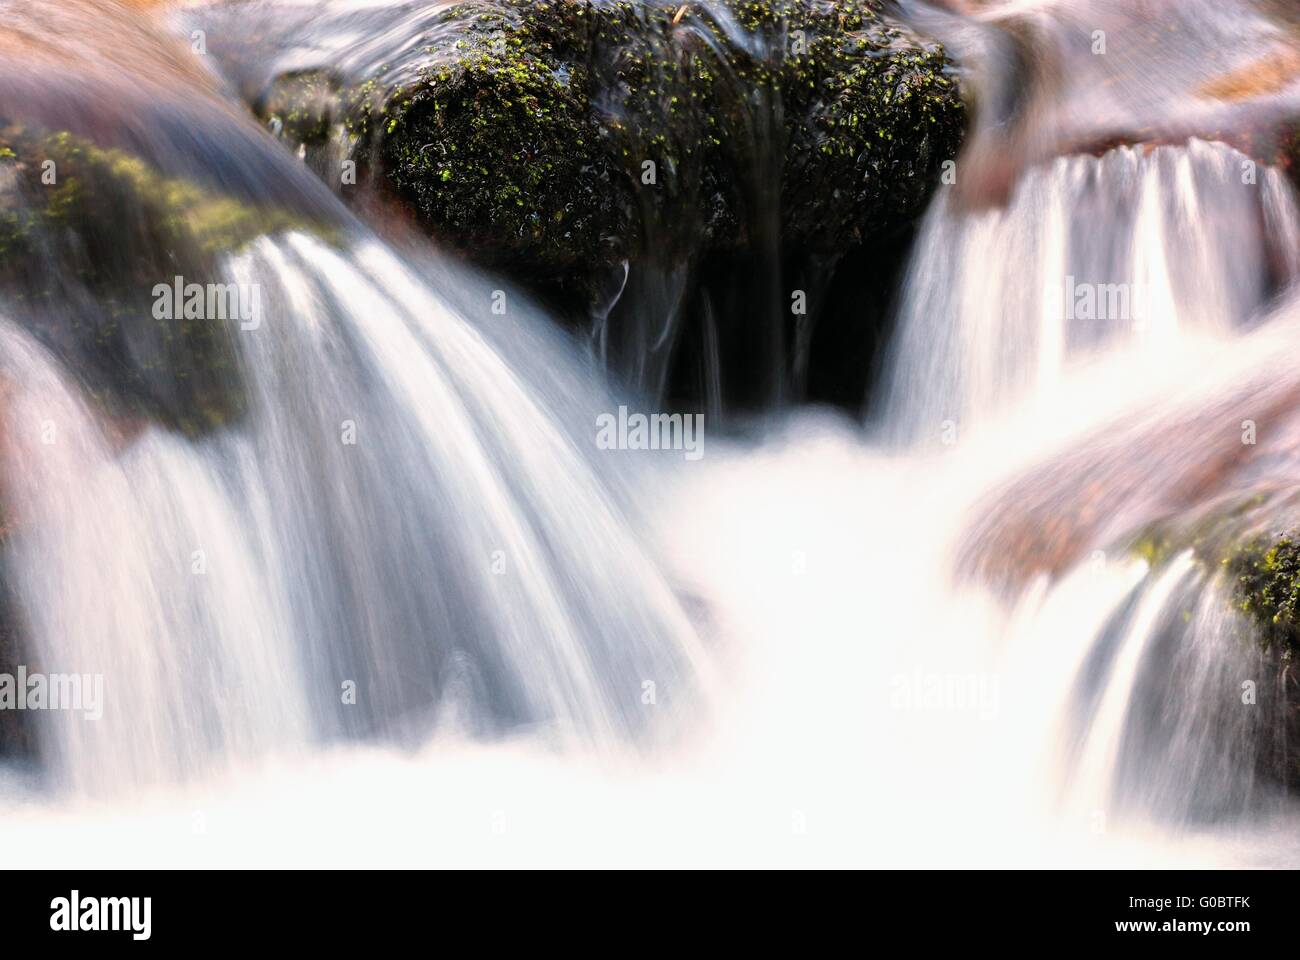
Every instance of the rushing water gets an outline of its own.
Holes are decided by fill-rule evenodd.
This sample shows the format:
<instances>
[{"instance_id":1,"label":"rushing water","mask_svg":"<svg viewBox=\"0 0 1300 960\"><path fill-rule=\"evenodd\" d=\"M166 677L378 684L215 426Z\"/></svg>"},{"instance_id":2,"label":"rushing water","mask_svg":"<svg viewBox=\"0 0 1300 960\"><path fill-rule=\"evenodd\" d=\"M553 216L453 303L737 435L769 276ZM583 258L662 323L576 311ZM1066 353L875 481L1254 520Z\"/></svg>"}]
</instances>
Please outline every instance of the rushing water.
<instances>
[{"instance_id":1,"label":"rushing water","mask_svg":"<svg viewBox=\"0 0 1300 960\"><path fill-rule=\"evenodd\" d=\"M497 280L388 246L354 223L334 242L302 231L275 231L220 262L221 278L262 290L264 323L230 332L250 398L243 420L196 439L151 426L112 440L73 366L0 308L6 510L22 521L4 546L4 580L31 664L104 676L104 717L37 716L35 759L0 770L0 840L10 865L682 865L1296 865L1300 856L1294 801L1260 770L1260 753L1288 748L1267 689L1274 678L1219 577L1186 552L1153 569L1126 546L1143 525L1236 493L1293 484L1300 444L1277 444L1214 488L1173 499L1185 476L1215 457L1220 429L1252 416L1294 435L1297 376L1287 369L1300 312L1290 288L1300 251L1294 194L1274 169L1242 182L1244 155L1225 145L1195 141L1030 164L1003 209L966 211L955 194L936 199L912 259L890 366L869 425L810 411L772 421L757 441L708 436L705 457L599 450L595 418L618 408L578 355L521 296L504 319L486 307ZM1074 517L1097 476L1114 498L1062 548L1029 535ZM1089 314L1064 291L1113 285L1131 298L1117 316ZM1239 696L1245 680L1266 688L1255 710Z\"/></svg>"},{"instance_id":2,"label":"rushing water","mask_svg":"<svg viewBox=\"0 0 1300 960\"><path fill-rule=\"evenodd\" d=\"M268 304L266 326L239 336L254 398L248 428L195 446L154 432L113 456L41 352L9 331L16 404L7 431L20 464L11 509L30 520L11 548L18 611L43 662L84 664L79 673L103 673L112 686L102 720L66 715L51 736L59 780L105 788L197 771L255 750L300 748L311 733L420 735L435 705L464 711L458 722L477 728L546 722L549 735L603 746L641 732L640 684L656 680L665 705L675 702L704 670L694 633L662 577L629 533L624 511L612 498L613 470L595 470L589 436L565 436L595 421L573 371L563 393L524 379L390 253L370 240L341 255L305 236L263 242L229 267L236 282L258 284ZM343 683L355 685L356 701L341 707ZM568 361L555 355L549 377L561 377ZM41 427L63 427L50 444Z\"/></svg>"},{"instance_id":3,"label":"rushing water","mask_svg":"<svg viewBox=\"0 0 1300 960\"><path fill-rule=\"evenodd\" d=\"M912 263L883 404L883 421L904 440L937 439L945 421L959 427L1051 393L1069 365L1083 357L1134 350L1155 357L1174 348L1181 337L1222 335L1256 320L1280 284L1290 283L1300 242L1295 201L1282 175L1267 168L1247 185L1241 175L1252 161L1228 147L1193 141L1186 147L1162 147L1147 155L1134 148L1115 149L1101 158L1069 157L1028 173L1008 208L967 217L953 212L950 195L942 196L930 213ZM1271 274L1273 251L1284 276Z\"/></svg>"}]
</instances>

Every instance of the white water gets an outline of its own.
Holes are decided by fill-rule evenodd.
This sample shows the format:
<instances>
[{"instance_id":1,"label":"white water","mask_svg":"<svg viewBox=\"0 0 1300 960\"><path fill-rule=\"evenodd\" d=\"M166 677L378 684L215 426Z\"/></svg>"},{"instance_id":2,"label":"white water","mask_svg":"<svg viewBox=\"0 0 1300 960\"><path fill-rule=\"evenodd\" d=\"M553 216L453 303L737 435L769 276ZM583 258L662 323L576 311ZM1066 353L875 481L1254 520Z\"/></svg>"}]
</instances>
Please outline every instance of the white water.
<instances>
[{"instance_id":1,"label":"white water","mask_svg":"<svg viewBox=\"0 0 1300 960\"><path fill-rule=\"evenodd\" d=\"M1199 143L1188 149L1071 160L1032 174L1009 210L962 223L938 206L919 251L885 418L866 439L855 425L805 413L744 448L712 438L700 463L596 454L593 415L611 405L527 314L501 329L448 303L478 295L468 273L427 273L367 239L342 254L303 235L264 241L229 267L232 279L263 284L272 307L265 328L239 341L254 393L248 423L196 444L151 431L121 452L110 448L69 375L15 328L0 326L10 501L22 524L5 566L39 665L105 674L105 718L39 717L44 780L10 769L0 780L0 845L6 866L495 865L1295 865L1300 857L1295 809L1252 774L1258 731L1237 696L1241 678L1267 679L1219 589L1184 555L1154 574L1107 539L1055 581L1034 578L1012 599L953 577L977 501L1120 414L1144 414L1177 386L1194 406L1223 397L1222 370L1268 372L1291 337L1244 333L1267 309L1261 264L1271 243L1295 263L1295 206L1273 173L1243 198L1227 185L1240 157ZM1042 313L1041 293L1070 269L1080 282L1149 283L1156 295L1150 327L1078 325ZM897 450L898 439L938 434L948 419L958 427L952 448ZM347 680L358 682L355 707L338 696Z\"/></svg>"},{"instance_id":2,"label":"white water","mask_svg":"<svg viewBox=\"0 0 1300 960\"><path fill-rule=\"evenodd\" d=\"M33 481L55 524L23 566L47 641L87 634L110 678L132 678L127 715L107 715L91 735L80 718L59 718L61 786L52 792L10 783L0 835L10 865L723 865L1277 865L1296 862L1295 820L1279 805L1207 820L1184 815L1191 788L1228 791L1241 769L1200 783L1157 757L1148 769L1155 797L1124 789L1125 726L1142 654L1186 564L1152 583L1125 631L1093 720L1081 730L1071 721L1075 689L1113 614L1143 581L1144 565L1124 559L1088 562L1055 586L1039 583L1011 608L948 576L970 503L1045 445L1070 410L1082 426L1078 403L1095 381L1056 394L1062 416L1015 417L941 453L900 456L879 453L846 422L803 415L751 450L712 444L700 463L642 463L657 482L641 486L676 586L707 603L711 716L665 698L647 709L680 736L649 751L565 745L564 730L607 721L597 681L549 629L526 635L573 678L556 693L545 672L519 666L520 682L551 709L552 718L482 739L453 717L425 729L411 748L311 744L311 643L300 643L299 612L314 567L290 547L314 536L304 515L308 492L273 508L277 484L304 474L281 458L303 441L302 425L261 427L273 442L237 437L204 451L152 434L116 460L86 437L59 441L60 461ZM467 324L429 309L371 333L401 339L383 381L412 390L408 416L443 412L412 454L446 442L450 485L479 444L516 437L534 496L562 462L571 469L558 493L572 503L584 458L534 419L533 450L520 426L536 407L501 366L478 383L471 401L496 405L495 430L456 434L454 401L417 402L453 374L408 367L433 361L409 339L416 316L444 326L433 343L457 360L456 377L499 361ZM269 272L282 284L308 342L281 329L256 367L270 390L276 364L317 363L344 342L317 305L327 276L365 296L430 297L382 248L367 247L353 269L304 238L259 248L235 270ZM630 573L603 581L601 599L643 603L661 582L628 540L598 529L587 542L571 514L569 536ZM83 423L33 347L7 333L6 368L22 371L46 418ZM401 463L385 460L387 476L353 489L351 511L381 510ZM1166 358L1168 377L1192 377L1213 366L1216 349L1191 346ZM1187 696L1189 757L1206 755L1194 725L1214 691ZM1196 630L1209 664L1232 663L1220 630ZM214 557L195 595L187 548L197 537ZM462 506L497 526L510 521L510 507L486 499ZM319 458L334 447L329 436L305 473L346 477L347 469ZM300 389L344 389L334 374L317 366ZM358 523L352 547L396 553ZM330 401L280 397L281 410L314 410ZM524 471L509 464L476 477L484 486ZM461 697L462 711L493 712L472 688ZM396 656L382 634L368 638L371 656ZM417 508L415 481L393 505ZM369 581L365 588L389 597L400 584ZM627 619L607 636L636 641ZM545 595L509 601L549 610Z\"/></svg>"},{"instance_id":3,"label":"white water","mask_svg":"<svg viewBox=\"0 0 1300 960\"><path fill-rule=\"evenodd\" d=\"M1057 391L1070 366L1122 352L1156 361L1190 337L1226 335L1260 315L1269 293L1269 256L1281 250L1281 269L1294 272L1297 215L1295 202L1281 175L1226 147L1193 140L1186 148L1118 149L1100 158L1068 157L1029 172L1008 208L962 217L951 211L950 194L942 193L927 216L909 274L889 376L882 392L882 418L890 435L902 441L938 440L946 423L959 430Z\"/></svg>"},{"instance_id":4,"label":"white water","mask_svg":"<svg viewBox=\"0 0 1300 960\"><path fill-rule=\"evenodd\" d=\"M792 424L793 440L774 440L759 451L720 456L661 496L675 563L696 587L706 587L725 652L725 682L713 723L697 725L676 747L621 758L551 750L527 734L488 743L441 731L412 753L363 746L268 757L182 787L144 791L127 804L111 800L58 801L38 794L11 807L0 828L9 863L34 865L143 864L184 866L288 863L327 866L671 865L1132 866L1279 865L1296 862L1296 822L1279 811L1203 824L1122 815L1106 789L1117 768L1117 731L1131 669L1126 665L1105 693L1110 703L1089 738L1081 782L1071 785L1062 764L1070 693L1106 619L1143 576L1140 564L1089 565L1048 592L1040 586L1011 612L976 591L954 591L937 572L964 500L964 474L946 464L886 459L863 448L846 425L806 420ZM933 678L982 679L992 696L926 702L924 685ZM1128 647L1145 643L1141 625L1129 633ZM1180 770L1152 770L1177 780Z\"/></svg>"},{"instance_id":5,"label":"white water","mask_svg":"<svg viewBox=\"0 0 1300 960\"><path fill-rule=\"evenodd\" d=\"M23 521L8 558L16 607L45 673L104 674L107 693L103 719L54 713L38 732L56 783L101 793L201 773L266 751L301 751L310 742L342 735L419 738L440 721L479 731L542 723L546 737L604 748L647 734L641 684L653 680L661 702L688 704L692 687L709 674L697 636L615 501L617 469L594 463L594 411L609 405L584 396L578 374L558 353L542 353L563 390L525 381L478 334L378 244L363 241L347 259L315 240L295 235L283 243L263 241L230 267L237 282L258 284L271 305L263 328L237 333L251 379L249 424L193 445L153 431L119 455L106 448L93 418L39 348L13 328L5 328L5 375L19 401L6 409L6 436L13 446L11 508ZM520 329L525 347L554 349Z\"/></svg>"}]
</instances>

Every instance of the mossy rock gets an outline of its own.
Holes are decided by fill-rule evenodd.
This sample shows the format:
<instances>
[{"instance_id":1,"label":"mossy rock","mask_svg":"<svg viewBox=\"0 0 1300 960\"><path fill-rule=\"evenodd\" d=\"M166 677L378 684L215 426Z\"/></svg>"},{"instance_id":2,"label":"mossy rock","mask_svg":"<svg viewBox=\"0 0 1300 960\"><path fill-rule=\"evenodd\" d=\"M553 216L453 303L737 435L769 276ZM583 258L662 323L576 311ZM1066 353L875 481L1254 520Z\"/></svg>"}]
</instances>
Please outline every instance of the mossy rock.
<instances>
[{"instance_id":1,"label":"mossy rock","mask_svg":"<svg viewBox=\"0 0 1300 960\"><path fill-rule=\"evenodd\" d=\"M408 63L351 78L314 70L280 77L258 108L290 144L314 148L331 129L345 138L353 156L409 203L432 233L484 264L510 268L525 279L562 281L599 276L623 260L649 257L675 263L705 250L781 241L789 248L836 256L864 240L886 236L915 218L938 179L940 164L957 152L966 115L942 50L911 35L885 15L882 0L720 0L714 3L644 3L627 0L467 0L441 13L416 70ZM780 223L764 222L775 199Z\"/></svg>"},{"instance_id":2,"label":"mossy rock","mask_svg":"<svg viewBox=\"0 0 1300 960\"><path fill-rule=\"evenodd\" d=\"M1300 534L1294 531L1285 535L1255 537L1233 550L1222 562L1232 579L1235 605L1253 620L1258 628L1262 644L1269 650L1275 650L1284 662L1292 662L1300 652Z\"/></svg>"},{"instance_id":3,"label":"mossy rock","mask_svg":"<svg viewBox=\"0 0 1300 960\"><path fill-rule=\"evenodd\" d=\"M112 416L144 418L193 436L227 423L243 414L245 399L230 326L219 320L189 319L158 320L154 315L154 288L180 277L187 283L221 283L220 259L256 237L302 223L296 218L245 203L181 178L167 177L138 157L121 150L103 148L66 132L30 131L12 126L0 130L0 292L12 317L43 341Z\"/></svg>"},{"instance_id":4,"label":"mossy rock","mask_svg":"<svg viewBox=\"0 0 1300 960\"><path fill-rule=\"evenodd\" d=\"M605 248L605 238L626 238L631 222L629 197L606 150L589 104L586 67L579 63L563 65L539 30L526 50L519 30L506 34L496 13L474 17L465 12L466 27L456 45L456 60L427 67L418 86L400 92L377 119L378 157L389 182L439 234L483 262L550 275L573 271L593 262L607 262L620 254Z\"/></svg>"},{"instance_id":5,"label":"mossy rock","mask_svg":"<svg viewBox=\"0 0 1300 960\"><path fill-rule=\"evenodd\" d=\"M1226 575L1230 586L1230 603L1252 621L1261 649L1288 664L1300 649L1300 537L1294 532L1279 532L1276 519L1300 509L1300 491L1268 489L1246 495L1228 496L1188 514L1149 525L1130 542L1129 551L1155 569L1161 568L1173 557L1190 550L1206 576Z\"/></svg>"}]
</instances>

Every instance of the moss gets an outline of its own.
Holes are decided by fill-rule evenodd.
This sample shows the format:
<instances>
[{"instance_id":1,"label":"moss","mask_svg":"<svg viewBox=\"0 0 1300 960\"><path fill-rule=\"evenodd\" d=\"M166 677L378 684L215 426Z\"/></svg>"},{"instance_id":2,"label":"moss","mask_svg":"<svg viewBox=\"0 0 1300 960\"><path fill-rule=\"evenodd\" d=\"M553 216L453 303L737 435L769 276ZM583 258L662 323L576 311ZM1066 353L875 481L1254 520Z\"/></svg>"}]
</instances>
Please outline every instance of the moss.
<instances>
[{"instance_id":1,"label":"moss","mask_svg":"<svg viewBox=\"0 0 1300 960\"><path fill-rule=\"evenodd\" d=\"M1257 537L1246 542L1223 558L1221 562L1233 582L1233 602L1258 625L1261 641L1266 650L1276 650L1283 660L1290 662L1300 648L1300 539L1294 533L1278 537Z\"/></svg>"},{"instance_id":2,"label":"moss","mask_svg":"<svg viewBox=\"0 0 1300 960\"><path fill-rule=\"evenodd\" d=\"M1130 553L1142 559L1153 569L1163 566L1176 552L1176 541L1160 527L1154 527L1142 533L1130 547Z\"/></svg>"},{"instance_id":3,"label":"moss","mask_svg":"<svg viewBox=\"0 0 1300 960\"><path fill-rule=\"evenodd\" d=\"M1153 569L1162 567L1172 558L1189 550L1206 576L1225 575L1229 584L1229 603L1255 623L1261 649L1288 664L1300 648L1300 534L1279 532L1277 518L1293 516L1300 507L1300 490L1271 489L1223 499L1191 514L1169 518L1148 525L1129 543L1128 552L1146 561Z\"/></svg>"},{"instance_id":4,"label":"moss","mask_svg":"<svg viewBox=\"0 0 1300 960\"><path fill-rule=\"evenodd\" d=\"M495 14L469 19L457 42L455 61L426 68L418 85L387 104L371 124L380 123L382 167L391 185L414 206L419 215L443 235L482 260L545 271L565 271L614 256L600 254L605 237L627 233L628 209L614 178L614 166L599 145L600 136L589 106L585 68L576 62L562 69L543 39L524 52L518 31L503 33L504 24Z\"/></svg>"},{"instance_id":5,"label":"moss","mask_svg":"<svg viewBox=\"0 0 1300 960\"><path fill-rule=\"evenodd\" d=\"M489 265L514 267L525 279L601 273L622 259L651 257L674 263L707 248L735 248L772 239L763 219L774 200L779 205L779 229L788 248L839 254L848 246L891 233L916 215L938 178L939 164L956 154L966 117L941 49L924 44L884 17L882 0L722 0L712 4L617 0L472 0L449 7L430 24L420 66L403 63L347 84L318 74L292 74L278 80L262 107L293 142L311 144L332 128L340 130L358 161L376 171L436 235ZM645 163L654 163L654 184L643 183Z\"/></svg>"},{"instance_id":6,"label":"moss","mask_svg":"<svg viewBox=\"0 0 1300 960\"><path fill-rule=\"evenodd\" d=\"M302 71L283 75L277 78L259 106L258 112L278 134L294 145L320 146L330 138L340 86L339 80L325 71Z\"/></svg>"},{"instance_id":7,"label":"moss","mask_svg":"<svg viewBox=\"0 0 1300 960\"><path fill-rule=\"evenodd\" d=\"M182 179L165 177L141 159L119 150L104 149L65 132L45 133L11 127L0 130L0 144L10 176L0 193L0 285L9 311L82 376L87 387L112 416L144 417L189 434L201 433L241 416L245 398L229 330L217 321L156 320L153 315L153 288L178 276L197 283L221 282L219 260L255 237L305 223L290 215L245 204ZM47 168L55 173L52 183L42 180Z\"/></svg>"}]
</instances>

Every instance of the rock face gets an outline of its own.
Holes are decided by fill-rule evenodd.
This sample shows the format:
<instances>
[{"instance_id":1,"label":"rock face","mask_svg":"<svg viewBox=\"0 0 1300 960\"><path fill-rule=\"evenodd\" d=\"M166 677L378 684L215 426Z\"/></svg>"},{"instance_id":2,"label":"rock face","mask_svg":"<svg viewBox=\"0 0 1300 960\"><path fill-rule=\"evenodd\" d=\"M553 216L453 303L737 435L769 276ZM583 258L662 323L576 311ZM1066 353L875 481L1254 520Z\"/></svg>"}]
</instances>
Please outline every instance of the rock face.
<instances>
[{"instance_id":1,"label":"rock face","mask_svg":"<svg viewBox=\"0 0 1300 960\"><path fill-rule=\"evenodd\" d=\"M888 18L883 0L729 0L666 4L608 0L470 0L448 6L409 4L394 12L412 42L368 57L332 49L316 65L287 38L277 42L294 69L263 76L240 65L250 55L234 18L219 5L195 16L228 42L216 50L266 121L329 182L350 194L339 164L356 161L358 177L400 198L438 240L541 291L594 334L626 378L652 395L674 391L663 354L720 299L735 300L735 289L703 291L720 274L740 270L733 283L755 292L749 338L775 340L758 358L766 376L788 380L807 358L814 321L839 259L849 251L897 239L918 214L961 138L965 112L942 52ZM650 321L618 303L620 295L652 304ZM382 34L381 24L349 20L353 33ZM796 288L810 301L803 313L791 308ZM280 29L330 31L292 23Z\"/></svg>"}]
</instances>

